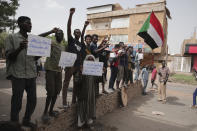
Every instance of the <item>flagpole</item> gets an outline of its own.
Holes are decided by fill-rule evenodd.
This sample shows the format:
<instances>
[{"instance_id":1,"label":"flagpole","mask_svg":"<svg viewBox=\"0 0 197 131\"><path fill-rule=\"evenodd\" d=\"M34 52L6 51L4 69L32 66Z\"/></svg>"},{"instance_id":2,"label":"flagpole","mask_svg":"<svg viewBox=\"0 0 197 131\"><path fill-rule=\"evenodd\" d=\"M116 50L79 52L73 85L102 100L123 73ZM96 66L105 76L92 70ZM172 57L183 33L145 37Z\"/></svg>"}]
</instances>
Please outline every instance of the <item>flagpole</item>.
<instances>
[{"instance_id":1,"label":"flagpole","mask_svg":"<svg viewBox=\"0 0 197 131\"><path fill-rule=\"evenodd\" d=\"M168 44L166 42L166 58L165 62L167 65L168 55Z\"/></svg>"}]
</instances>

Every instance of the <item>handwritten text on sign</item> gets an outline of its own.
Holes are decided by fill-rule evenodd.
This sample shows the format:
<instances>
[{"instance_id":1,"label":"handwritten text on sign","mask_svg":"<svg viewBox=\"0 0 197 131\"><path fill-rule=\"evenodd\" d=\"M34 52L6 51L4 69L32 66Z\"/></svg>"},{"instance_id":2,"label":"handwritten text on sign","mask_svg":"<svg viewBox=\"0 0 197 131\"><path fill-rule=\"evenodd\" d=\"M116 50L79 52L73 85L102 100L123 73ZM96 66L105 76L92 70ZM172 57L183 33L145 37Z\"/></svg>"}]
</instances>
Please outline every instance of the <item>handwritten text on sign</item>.
<instances>
[{"instance_id":1,"label":"handwritten text on sign","mask_svg":"<svg viewBox=\"0 0 197 131\"><path fill-rule=\"evenodd\" d=\"M103 68L103 62L98 62L88 61L84 61L83 65L83 69L82 74L85 75L100 76L102 76Z\"/></svg>"},{"instance_id":2,"label":"handwritten text on sign","mask_svg":"<svg viewBox=\"0 0 197 131\"><path fill-rule=\"evenodd\" d=\"M62 51L61 54L60 61L59 62L59 66L64 68L67 67L72 67L73 66L75 61L76 61L77 55L73 53L66 52Z\"/></svg>"},{"instance_id":3,"label":"handwritten text on sign","mask_svg":"<svg viewBox=\"0 0 197 131\"><path fill-rule=\"evenodd\" d=\"M34 35L29 35L28 38L28 42L27 55L36 56L43 56L50 57L51 45L51 39L46 38Z\"/></svg>"}]
</instances>

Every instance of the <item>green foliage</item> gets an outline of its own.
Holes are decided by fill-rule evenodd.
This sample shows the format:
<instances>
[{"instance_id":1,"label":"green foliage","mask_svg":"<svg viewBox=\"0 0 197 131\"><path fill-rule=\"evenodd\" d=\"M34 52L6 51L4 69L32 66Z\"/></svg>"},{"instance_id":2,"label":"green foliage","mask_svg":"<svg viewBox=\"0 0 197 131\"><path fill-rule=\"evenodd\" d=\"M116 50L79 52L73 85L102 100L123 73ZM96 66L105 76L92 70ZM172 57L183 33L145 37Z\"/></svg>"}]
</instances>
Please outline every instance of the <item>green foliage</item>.
<instances>
[{"instance_id":1,"label":"green foliage","mask_svg":"<svg viewBox=\"0 0 197 131\"><path fill-rule=\"evenodd\" d=\"M193 75L183 74L174 74L169 78L174 82L176 82L186 84L196 85L197 83L197 81L196 81L194 76Z\"/></svg>"},{"instance_id":2,"label":"green foliage","mask_svg":"<svg viewBox=\"0 0 197 131\"><path fill-rule=\"evenodd\" d=\"M20 0L0 0L0 34L3 31L5 31L7 27L12 30L14 30L16 26L16 19L15 21L14 17L16 13L16 9L17 10L19 5L18 1Z\"/></svg>"},{"instance_id":3,"label":"green foliage","mask_svg":"<svg viewBox=\"0 0 197 131\"><path fill-rule=\"evenodd\" d=\"M3 33L0 33L0 49L6 48L5 47L5 40L8 35L9 34L5 32L1 32Z\"/></svg>"}]
</instances>

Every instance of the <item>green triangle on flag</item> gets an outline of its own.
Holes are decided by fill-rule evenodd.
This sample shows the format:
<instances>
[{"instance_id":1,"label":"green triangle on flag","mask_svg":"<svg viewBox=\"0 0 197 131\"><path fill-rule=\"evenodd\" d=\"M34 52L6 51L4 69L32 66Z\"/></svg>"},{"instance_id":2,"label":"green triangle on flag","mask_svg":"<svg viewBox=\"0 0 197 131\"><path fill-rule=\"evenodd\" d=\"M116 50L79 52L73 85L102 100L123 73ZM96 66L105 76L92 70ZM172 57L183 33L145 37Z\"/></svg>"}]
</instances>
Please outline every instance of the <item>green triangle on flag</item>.
<instances>
[{"instance_id":1,"label":"green triangle on flag","mask_svg":"<svg viewBox=\"0 0 197 131\"><path fill-rule=\"evenodd\" d=\"M151 13L148 17L138 33L139 36L143 38L146 43L147 44L153 49L157 48L163 45L164 43L164 36L163 29L160 22L159 21L155 15L154 12L151 12Z\"/></svg>"}]
</instances>

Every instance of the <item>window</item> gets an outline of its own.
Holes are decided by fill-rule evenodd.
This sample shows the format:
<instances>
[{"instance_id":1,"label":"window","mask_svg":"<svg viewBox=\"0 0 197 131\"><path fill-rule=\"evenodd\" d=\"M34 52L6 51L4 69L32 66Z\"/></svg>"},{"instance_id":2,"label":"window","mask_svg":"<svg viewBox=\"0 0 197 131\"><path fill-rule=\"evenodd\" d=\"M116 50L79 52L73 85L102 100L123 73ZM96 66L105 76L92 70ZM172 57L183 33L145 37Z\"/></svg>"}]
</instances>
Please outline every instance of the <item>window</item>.
<instances>
[{"instance_id":1,"label":"window","mask_svg":"<svg viewBox=\"0 0 197 131\"><path fill-rule=\"evenodd\" d=\"M117 43L122 42L127 43L128 41L128 35L111 35L110 42L113 44L119 44Z\"/></svg>"},{"instance_id":2,"label":"window","mask_svg":"<svg viewBox=\"0 0 197 131\"><path fill-rule=\"evenodd\" d=\"M123 18L112 18L111 27L112 28L125 28L129 27L129 17L125 17Z\"/></svg>"},{"instance_id":3,"label":"window","mask_svg":"<svg viewBox=\"0 0 197 131\"><path fill-rule=\"evenodd\" d=\"M93 30L94 29L109 29L110 23L108 22L98 22L100 23L95 23L91 26Z\"/></svg>"}]
</instances>

